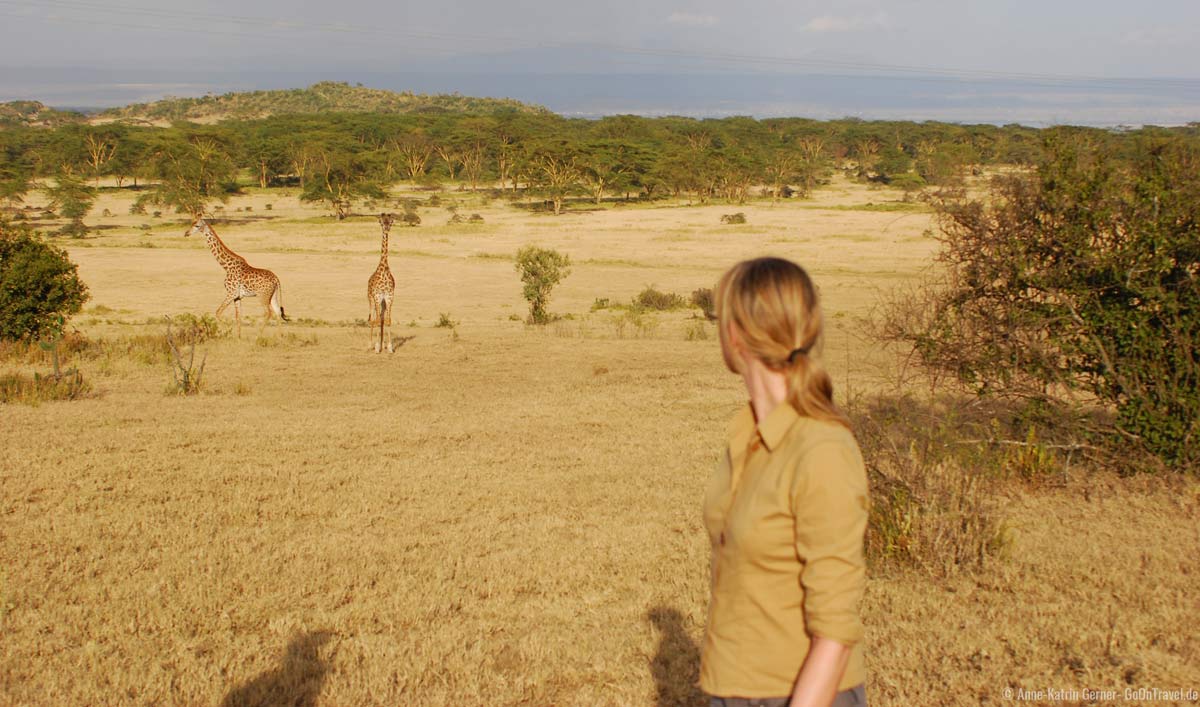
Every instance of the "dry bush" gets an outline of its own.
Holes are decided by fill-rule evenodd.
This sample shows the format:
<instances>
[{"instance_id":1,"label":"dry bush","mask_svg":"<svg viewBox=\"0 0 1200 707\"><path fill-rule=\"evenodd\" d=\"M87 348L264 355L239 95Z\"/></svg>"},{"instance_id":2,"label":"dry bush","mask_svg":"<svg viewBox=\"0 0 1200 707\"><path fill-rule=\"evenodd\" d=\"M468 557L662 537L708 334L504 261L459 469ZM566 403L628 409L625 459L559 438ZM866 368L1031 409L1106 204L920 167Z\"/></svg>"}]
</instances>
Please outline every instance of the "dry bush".
<instances>
[{"instance_id":1,"label":"dry bush","mask_svg":"<svg viewBox=\"0 0 1200 707\"><path fill-rule=\"evenodd\" d=\"M709 339L709 334L705 320L692 320L687 325L685 331L685 339L689 341L694 341L698 340L703 341Z\"/></svg>"},{"instance_id":2,"label":"dry bush","mask_svg":"<svg viewBox=\"0 0 1200 707\"><path fill-rule=\"evenodd\" d=\"M692 306L699 308L705 317L711 320L716 318L712 288L700 288L693 291L689 301Z\"/></svg>"},{"instance_id":3,"label":"dry bush","mask_svg":"<svg viewBox=\"0 0 1200 707\"><path fill-rule=\"evenodd\" d=\"M914 568L940 575L983 569L989 560L1001 554L1007 543L1003 521L998 515L994 489L999 477L988 469L999 467L1000 459L982 460L979 447L956 446L964 431L962 418L937 405L923 405L911 398L877 398L852 405L850 411L871 481L871 510L867 540L867 554L875 569Z\"/></svg>"},{"instance_id":4,"label":"dry bush","mask_svg":"<svg viewBox=\"0 0 1200 707\"><path fill-rule=\"evenodd\" d=\"M12 402L36 405L41 402L60 400L74 400L84 396L91 390L91 386L77 369L59 375L34 373L32 377L17 373L0 374L0 403L8 403Z\"/></svg>"},{"instance_id":5,"label":"dry bush","mask_svg":"<svg viewBox=\"0 0 1200 707\"><path fill-rule=\"evenodd\" d=\"M197 343L194 339L187 343L188 351L186 358L181 352L180 348L184 343L183 336L178 337L172 333L170 320L168 318L167 329L164 337L171 355L170 361L173 385L168 387L167 393L182 395L192 395L200 392L203 382L203 376L207 355L205 351L198 366L195 365L195 351Z\"/></svg>"},{"instance_id":6,"label":"dry bush","mask_svg":"<svg viewBox=\"0 0 1200 707\"><path fill-rule=\"evenodd\" d=\"M660 292L652 286L646 286L633 300L633 308L646 310L665 311L672 310L684 307L687 303L682 296L672 292Z\"/></svg>"}]
</instances>

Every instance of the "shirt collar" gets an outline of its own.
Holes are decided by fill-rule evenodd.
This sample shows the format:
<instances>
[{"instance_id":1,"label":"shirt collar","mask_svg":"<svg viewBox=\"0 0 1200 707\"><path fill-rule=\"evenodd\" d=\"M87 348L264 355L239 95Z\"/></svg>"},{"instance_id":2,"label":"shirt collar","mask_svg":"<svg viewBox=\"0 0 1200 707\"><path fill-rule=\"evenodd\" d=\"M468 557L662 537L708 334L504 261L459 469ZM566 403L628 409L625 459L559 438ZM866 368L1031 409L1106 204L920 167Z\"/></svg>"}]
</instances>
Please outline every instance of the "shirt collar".
<instances>
[{"instance_id":1,"label":"shirt collar","mask_svg":"<svg viewBox=\"0 0 1200 707\"><path fill-rule=\"evenodd\" d=\"M732 449L744 449L756 433L762 440L768 451L774 451L782 442L792 427L800 417L792 405L785 401L778 404L767 417L756 425L753 410L749 402L740 410L731 423L728 435Z\"/></svg>"},{"instance_id":2,"label":"shirt collar","mask_svg":"<svg viewBox=\"0 0 1200 707\"><path fill-rule=\"evenodd\" d=\"M777 405L767 417L758 424L758 432L768 450L773 451L778 448L789 431L798 419L799 415L791 404L785 401Z\"/></svg>"}]
</instances>

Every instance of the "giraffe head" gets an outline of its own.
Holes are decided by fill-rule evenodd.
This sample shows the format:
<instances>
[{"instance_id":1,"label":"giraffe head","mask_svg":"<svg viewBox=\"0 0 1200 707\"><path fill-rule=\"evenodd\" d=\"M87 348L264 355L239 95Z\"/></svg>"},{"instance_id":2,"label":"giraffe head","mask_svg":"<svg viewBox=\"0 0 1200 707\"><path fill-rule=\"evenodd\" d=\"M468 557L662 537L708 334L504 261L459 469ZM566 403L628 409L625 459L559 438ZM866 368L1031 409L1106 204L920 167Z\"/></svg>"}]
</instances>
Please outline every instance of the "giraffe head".
<instances>
[{"instance_id":1,"label":"giraffe head","mask_svg":"<svg viewBox=\"0 0 1200 707\"><path fill-rule=\"evenodd\" d=\"M184 234L185 237L195 234L202 235L206 235L211 230L209 225L204 219L202 214L196 214L193 222L189 229Z\"/></svg>"},{"instance_id":2,"label":"giraffe head","mask_svg":"<svg viewBox=\"0 0 1200 707\"><path fill-rule=\"evenodd\" d=\"M390 229L394 221L394 215L390 213L381 213L378 218L381 227L385 233L390 232Z\"/></svg>"}]
</instances>

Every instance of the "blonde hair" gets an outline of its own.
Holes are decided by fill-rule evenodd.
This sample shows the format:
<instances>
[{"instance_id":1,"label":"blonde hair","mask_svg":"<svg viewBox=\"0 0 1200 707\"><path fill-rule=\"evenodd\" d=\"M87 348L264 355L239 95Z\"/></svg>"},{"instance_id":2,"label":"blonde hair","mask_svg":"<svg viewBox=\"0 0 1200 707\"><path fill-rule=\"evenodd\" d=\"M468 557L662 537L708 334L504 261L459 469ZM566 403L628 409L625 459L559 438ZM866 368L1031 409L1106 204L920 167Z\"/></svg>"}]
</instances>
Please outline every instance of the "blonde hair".
<instances>
[{"instance_id":1,"label":"blonde hair","mask_svg":"<svg viewBox=\"0 0 1200 707\"><path fill-rule=\"evenodd\" d=\"M785 259L768 257L744 261L735 265L721 277L714 294L719 333L724 352L732 351L728 328L735 327L743 348L769 368L785 373L788 384L787 402L801 415L851 427L848 419L834 403L831 378L811 354L821 339L823 324L815 286L803 268ZM728 354L725 361L732 371L738 372Z\"/></svg>"}]
</instances>

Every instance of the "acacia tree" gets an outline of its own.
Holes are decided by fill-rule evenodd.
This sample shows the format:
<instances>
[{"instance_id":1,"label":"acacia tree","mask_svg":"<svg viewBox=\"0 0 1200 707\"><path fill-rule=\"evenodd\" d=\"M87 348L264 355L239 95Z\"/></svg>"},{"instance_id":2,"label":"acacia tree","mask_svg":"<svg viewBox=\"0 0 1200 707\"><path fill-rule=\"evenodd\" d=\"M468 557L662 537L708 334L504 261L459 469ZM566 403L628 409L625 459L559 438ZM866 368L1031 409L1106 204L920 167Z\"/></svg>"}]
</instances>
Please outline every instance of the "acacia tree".
<instances>
[{"instance_id":1,"label":"acacia tree","mask_svg":"<svg viewBox=\"0 0 1200 707\"><path fill-rule=\"evenodd\" d=\"M303 201L328 203L334 210L337 220L343 220L349 215L352 199L358 197L383 198L387 195L378 180L370 160L366 156L323 150L316 156L314 173L300 197Z\"/></svg>"},{"instance_id":2,"label":"acacia tree","mask_svg":"<svg viewBox=\"0 0 1200 707\"><path fill-rule=\"evenodd\" d=\"M5 132L0 132L0 199L4 200L9 206L15 206L23 201L24 197L32 188L33 169L22 146L15 140L7 140Z\"/></svg>"},{"instance_id":3,"label":"acacia tree","mask_svg":"<svg viewBox=\"0 0 1200 707\"><path fill-rule=\"evenodd\" d=\"M401 166L406 176L411 180L416 181L425 175L430 160L433 154L433 146L428 137L423 131L412 131L404 134L392 140L389 146L391 151L397 155Z\"/></svg>"},{"instance_id":4,"label":"acacia tree","mask_svg":"<svg viewBox=\"0 0 1200 707\"><path fill-rule=\"evenodd\" d=\"M59 174L53 183L45 188L52 207L68 221L60 230L61 234L81 239L88 233L88 229L82 219L88 214L95 199L95 189L87 184L79 174L64 172Z\"/></svg>"},{"instance_id":5,"label":"acacia tree","mask_svg":"<svg viewBox=\"0 0 1200 707\"><path fill-rule=\"evenodd\" d=\"M576 188L581 176L579 157L565 139L544 144L536 149L531 160L534 170L534 177L539 189L551 202L554 214L561 214L563 201Z\"/></svg>"},{"instance_id":6,"label":"acacia tree","mask_svg":"<svg viewBox=\"0 0 1200 707\"><path fill-rule=\"evenodd\" d=\"M596 205L600 204L606 191L613 191L627 183L629 175L637 168L637 161L633 151L620 141L606 140L593 142L585 147L581 159L582 164L578 174L586 185Z\"/></svg>"},{"instance_id":7,"label":"acacia tree","mask_svg":"<svg viewBox=\"0 0 1200 707\"><path fill-rule=\"evenodd\" d=\"M142 207L149 204L173 207L177 213L194 214L203 212L208 204L214 200L227 201L231 192L236 191L236 166L224 145L213 136L195 135L183 139L175 135L168 135L151 149L151 156L147 166L146 175L158 181L154 189L140 196L134 205Z\"/></svg>"},{"instance_id":8,"label":"acacia tree","mask_svg":"<svg viewBox=\"0 0 1200 707\"><path fill-rule=\"evenodd\" d=\"M801 189L801 196L807 197L811 194L816 182L827 174L830 168L830 161L826 153L825 142L822 138L815 136L808 136L799 140L797 144L799 152L798 172L799 182Z\"/></svg>"}]
</instances>

